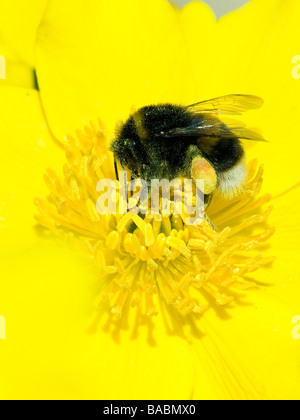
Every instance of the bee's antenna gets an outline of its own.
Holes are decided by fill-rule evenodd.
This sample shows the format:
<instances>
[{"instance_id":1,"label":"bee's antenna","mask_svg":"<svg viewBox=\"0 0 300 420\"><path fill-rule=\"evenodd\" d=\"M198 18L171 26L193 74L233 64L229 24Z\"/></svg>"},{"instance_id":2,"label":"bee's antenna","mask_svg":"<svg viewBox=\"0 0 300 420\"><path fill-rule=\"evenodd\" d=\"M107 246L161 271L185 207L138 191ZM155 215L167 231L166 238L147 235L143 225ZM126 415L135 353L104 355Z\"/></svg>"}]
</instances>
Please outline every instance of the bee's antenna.
<instances>
[{"instance_id":1,"label":"bee's antenna","mask_svg":"<svg viewBox=\"0 0 300 420\"><path fill-rule=\"evenodd\" d=\"M114 165L116 178L119 182L118 168L116 159L114 159Z\"/></svg>"}]
</instances>

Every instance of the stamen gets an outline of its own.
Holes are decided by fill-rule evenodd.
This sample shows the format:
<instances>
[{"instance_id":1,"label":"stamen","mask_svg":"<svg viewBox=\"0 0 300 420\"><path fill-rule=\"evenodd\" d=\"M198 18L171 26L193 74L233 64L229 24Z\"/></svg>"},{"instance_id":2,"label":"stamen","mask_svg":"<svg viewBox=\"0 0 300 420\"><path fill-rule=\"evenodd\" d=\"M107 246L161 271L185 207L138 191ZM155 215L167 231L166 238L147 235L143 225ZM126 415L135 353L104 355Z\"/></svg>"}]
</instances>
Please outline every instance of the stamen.
<instances>
[{"instance_id":1,"label":"stamen","mask_svg":"<svg viewBox=\"0 0 300 420\"><path fill-rule=\"evenodd\" d=\"M94 260L99 273L99 283L102 287L95 302L98 307L107 306L113 317L120 318L127 307L138 306L144 315L155 316L159 311L155 304L160 298L184 316L191 313L200 314L212 305L226 306L232 302L237 293L253 287L259 287L254 280L249 281L246 276L273 262L272 257L264 257L259 250L260 246L274 234L274 228L267 226L267 220L273 207L266 207L271 199L270 195L258 196L262 185L263 167L257 168L257 161L249 162L247 179L243 190L235 197L226 201L216 194L207 210L207 215L211 221L219 230L215 230L207 220L196 226L185 225L185 221L188 216L175 214L175 208L171 206L171 215L159 214L142 216L128 212L124 214L99 214L96 205L99 195L96 187L99 180L108 178L116 181L114 158L108 147L108 139L107 132L102 122L98 120L98 125L92 123L82 131L77 131L74 137L68 136L65 145L67 163L63 169L63 177L50 170L46 171L45 180L50 192L48 199L36 198L35 203L39 212L36 217L37 221L52 232L82 249ZM119 209L119 198L117 194L116 203Z\"/></svg>"}]
</instances>

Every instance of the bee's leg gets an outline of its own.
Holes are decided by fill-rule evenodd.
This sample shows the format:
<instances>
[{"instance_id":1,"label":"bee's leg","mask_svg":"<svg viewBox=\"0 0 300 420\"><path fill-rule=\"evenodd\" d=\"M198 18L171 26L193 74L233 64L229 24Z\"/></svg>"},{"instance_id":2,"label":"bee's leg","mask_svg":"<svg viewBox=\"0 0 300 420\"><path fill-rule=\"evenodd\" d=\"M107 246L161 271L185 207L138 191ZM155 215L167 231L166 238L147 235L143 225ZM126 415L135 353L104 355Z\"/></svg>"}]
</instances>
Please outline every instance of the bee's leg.
<instances>
[{"instance_id":1,"label":"bee's leg","mask_svg":"<svg viewBox=\"0 0 300 420\"><path fill-rule=\"evenodd\" d=\"M187 175L193 179L196 184L198 179L204 181L203 191L205 195L209 195L216 189L217 183L217 176L216 172L210 162L202 156L201 152L196 145L190 145L187 150L185 157L184 170Z\"/></svg>"},{"instance_id":2,"label":"bee's leg","mask_svg":"<svg viewBox=\"0 0 300 420\"><path fill-rule=\"evenodd\" d=\"M212 200L213 194L209 194L204 196L204 205L205 211L208 208ZM204 213L204 220L208 222L215 231L219 230L217 228L210 219L207 215L208 214Z\"/></svg>"},{"instance_id":3,"label":"bee's leg","mask_svg":"<svg viewBox=\"0 0 300 420\"><path fill-rule=\"evenodd\" d=\"M211 194L205 194L204 197L204 206L205 210L208 208L212 200L213 195Z\"/></svg>"},{"instance_id":4,"label":"bee's leg","mask_svg":"<svg viewBox=\"0 0 300 420\"><path fill-rule=\"evenodd\" d=\"M205 213L204 218L204 220L209 223L212 228L216 231L218 231L218 229L213 223L207 215Z\"/></svg>"},{"instance_id":5,"label":"bee's leg","mask_svg":"<svg viewBox=\"0 0 300 420\"><path fill-rule=\"evenodd\" d=\"M192 167L192 163L195 157L196 158L197 156L201 156L201 153L199 149L196 145L190 145L187 149L185 153L184 164L184 171L186 175L187 176L191 176Z\"/></svg>"}]
</instances>

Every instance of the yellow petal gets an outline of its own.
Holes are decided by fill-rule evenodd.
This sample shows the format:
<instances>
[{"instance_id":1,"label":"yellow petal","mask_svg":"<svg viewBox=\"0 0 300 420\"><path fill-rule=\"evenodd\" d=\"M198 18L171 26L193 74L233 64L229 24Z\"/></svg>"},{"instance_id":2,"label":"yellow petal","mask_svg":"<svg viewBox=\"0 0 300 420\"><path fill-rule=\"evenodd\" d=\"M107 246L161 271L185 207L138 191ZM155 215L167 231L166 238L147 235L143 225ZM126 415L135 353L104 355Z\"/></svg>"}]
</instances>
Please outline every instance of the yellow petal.
<instances>
[{"instance_id":1,"label":"yellow petal","mask_svg":"<svg viewBox=\"0 0 300 420\"><path fill-rule=\"evenodd\" d=\"M190 59L190 67L187 71L196 83L192 93L191 104L199 101L213 98L224 94L225 87L221 93L216 95L215 93L221 91L217 89L222 85L219 74L218 77L211 77L211 72L223 64L219 60L219 48L218 46L220 41L217 30L218 26L214 15L210 8L200 1L194 1L189 3L178 13L184 38Z\"/></svg>"},{"instance_id":2,"label":"yellow petal","mask_svg":"<svg viewBox=\"0 0 300 420\"><path fill-rule=\"evenodd\" d=\"M0 127L1 149L0 175L2 180L0 190L1 201L0 206L0 263L1 271L0 294L0 314L6 320L6 340L0 340L0 356L2 362L0 393L3 398L22 398L49 397L54 386L58 396L60 391L67 397L71 397L73 391L68 388L64 389L63 379L58 379L53 373L59 371L59 346L70 328L85 308L88 287L86 279L94 273L90 263L62 244L54 240L46 233L36 228L34 217L36 210L32 199L46 190L43 178L43 174L48 164L61 167L63 154L55 143L48 130L40 104L38 93L32 90L6 86L0 89L0 108L2 123Z\"/></svg>"},{"instance_id":3,"label":"yellow petal","mask_svg":"<svg viewBox=\"0 0 300 420\"><path fill-rule=\"evenodd\" d=\"M117 120L127 116L132 106L140 107L142 105L168 101L185 103L188 95L192 92L193 81L190 75L189 59L178 21L178 12L165 0L140 1L136 0L108 2L104 0L93 0L88 2L51 0L39 31L37 51L37 70L42 99L51 128L59 139L76 128L81 128L84 121L94 120L100 116L110 128L114 127Z\"/></svg>"},{"instance_id":4,"label":"yellow petal","mask_svg":"<svg viewBox=\"0 0 300 420\"><path fill-rule=\"evenodd\" d=\"M63 163L63 153L55 143L46 124L37 91L7 86L2 86L0 90L0 110L2 122L0 126L1 150L1 157L0 174L2 181L0 187L0 224L1 240L0 245L2 258L6 253L15 254L21 248L27 247L36 241L34 214L36 210L33 202L34 198L46 190L43 175L48 166L61 170Z\"/></svg>"},{"instance_id":5,"label":"yellow petal","mask_svg":"<svg viewBox=\"0 0 300 420\"><path fill-rule=\"evenodd\" d=\"M215 305L214 309L206 312L198 324L199 329L203 332L202 340L192 342L199 361L195 366L198 370L201 361L211 373L211 379L216 399L300 399L300 372L299 368L300 352L300 342L293 337L292 332L295 327L292 321L299 313L299 294L300 290L298 257L300 248L299 231L299 214L300 208L299 189L295 189L289 193L275 199L270 203L275 207L269 219L270 225L276 227L276 233L262 250L265 255L276 256L272 265L247 275L247 280L257 282L259 286L245 290L236 290L235 300L228 308ZM197 375L195 390L195 398L202 399L204 391L201 381L202 375Z\"/></svg>"},{"instance_id":6,"label":"yellow petal","mask_svg":"<svg viewBox=\"0 0 300 420\"><path fill-rule=\"evenodd\" d=\"M41 238L35 243L27 243L27 249L20 250L16 247L15 254L1 258L0 307L0 315L5 318L6 326L6 340L0 340L0 356L2 361L0 390L1 398L7 399L25 399L72 398L76 393L72 379L72 371L65 372L66 357L62 358L61 346L70 350L65 340L69 331L80 318L87 307L88 279L92 278L93 270L89 262L67 247L52 239Z\"/></svg>"},{"instance_id":7,"label":"yellow petal","mask_svg":"<svg viewBox=\"0 0 300 420\"><path fill-rule=\"evenodd\" d=\"M181 11L182 26L192 59L193 73L197 75L197 85L195 91L195 100L209 99L221 95L236 93L259 95L266 101L261 111L248 113L246 120L250 126L258 127L270 143L265 145L252 142L245 142L249 158L257 157L266 167L264 189L269 192L280 192L299 180L297 165L291 164L292 155L299 150L298 126L300 83L292 77L292 69L296 66L292 62L293 57L298 54L300 39L299 25L300 3L293 0L252 0L242 8L227 15L216 23L207 11L210 24L204 34L200 24L203 14L203 6L196 1ZM201 44L201 55L197 52Z\"/></svg>"},{"instance_id":8,"label":"yellow petal","mask_svg":"<svg viewBox=\"0 0 300 420\"><path fill-rule=\"evenodd\" d=\"M8 53L4 52L7 51L0 46L0 86L6 85L10 85L29 88L36 88L36 82L34 73L34 69L13 57Z\"/></svg>"},{"instance_id":9,"label":"yellow petal","mask_svg":"<svg viewBox=\"0 0 300 420\"><path fill-rule=\"evenodd\" d=\"M85 334L76 324L81 321L84 313L91 308L91 284L96 281L97 274L91 262L44 232L36 229L33 216L37 211L33 204L34 196L45 194L43 175L47 166L60 168L62 164L62 153L51 137L43 117L37 91L8 87L1 87L0 108L3 121L0 130L2 152L0 170L1 180L1 250L0 315L6 318L6 341L0 340L0 357L2 361L0 392L3 398L110 398L139 397L160 398L189 397L192 393L194 382L194 370L189 345L184 339L163 330L163 324L159 324L160 334L151 337L152 322L147 321L140 338L135 337L138 332L132 328L124 333L119 343L115 336L102 331L93 335ZM124 391L125 378L129 384ZM177 350L170 353L170 347ZM166 358L170 362L165 366Z\"/></svg>"},{"instance_id":10,"label":"yellow petal","mask_svg":"<svg viewBox=\"0 0 300 420\"><path fill-rule=\"evenodd\" d=\"M202 340L194 343L203 361L211 371L211 378L217 386L215 391L218 398L235 399L300 399L299 351L300 347L299 341L294 340L292 336L293 325L292 320L295 314L292 308L267 290L249 292L251 304L247 305L250 299L244 298L243 304L227 312L217 309L204 315L201 324L205 334ZM196 397L201 398L202 386L196 386Z\"/></svg>"},{"instance_id":11,"label":"yellow petal","mask_svg":"<svg viewBox=\"0 0 300 420\"><path fill-rule=\"evenodd\" d=\"M162 318L147 319L143 322L139 315L139 311L134 310L129 319L124 319L114 325L108 323L91 334L83 333L75 335L71 338L72 348L68 347L64 353L67 368L71 373L75 367L76 375L72 376L73 384L77 387L82 398L113 399L188 399L192 396L195 383L195 377L194 358L189 344L184 338L177 335L175 331L167 330ZM209 389L209 381L207 377L203 379Z\"/></svg>"},{"instance_id":12,"label":"yellow petal","mask_svg":"<svg viewBox=\"0 0 300 420\"><path fill-rule=\"evenodd\" d=\"M269 293L281 298L286 303L290 305L295 311L294 315L300 314L299 302L300 282L299 284L300 274L300 270L298 262L298 258L300 246L300 237L299 214L300 209L299 194L299 187L271 201L274 209L270 216L269 223L276 227L276 234L271 238L269 250L267 250L268 254L276 256L276 258L271 269L259 271L256 274L255 278L259 281L264 282L266 281L272 285L269 289Z\"/></svg>"},{"instance_id":13,"label":"yellow petal","mask_svg":"<svg viewBox=\"0 0 300 420\"><path fill-rule=\"evenodd\" d=\"M46 7L47 0L29 0L25 2L21 0L13 0L11 1L1 3L0 28L0 38L1 42L9 51L15 55L17 60L23 64L33 68L35 60L34 48L37 28L40 22Z\"/></svg>"},{"instance_id":14,"label":"yellow petal","mask_svg":"<svg viewBox=\"0 0 300 420\"><path fill-rule=\"evenodd\" d=\"M0 26L0 86L6 84L30 88L36 88L36 79L34 71L35 57L34 49L36 36L36 31L46 7L47 0L32 0L25 2L18 0L13 0L9 2L5 2L1 5ZM5 70L1 64L1 60L5 62Z\"/></svg>"},{"instance_id":15,"label":"yellow petal","mask_svg":"<svg viewBox=\"0 0 300 420\"><path fill-rule=\"evenodd\" d=\"M205 357L208 365L215 369L213 374L220 385L216 390L221 398L268 398L287 399L300 397L299 342L292 338L292 320L299 310L299 268L297 261L300 246L298 233L299 191L295 190L273 201L274 208L269 224L276 225L277 232L272 239L268 254L277 256L272 268L259 270L253 278L272 285L261 290L247 292L244 299L229 312L219 309L204 314L203 328L208 334L201 342L195 344L201 357ZM213 84L201 90L211 97L233 93L248 93L260 95L265 101L264 109L247 117L247 121L262 129L270 144L247 145L248 157L255 157L265 164L265 175L264 190L276 194L287 190L299 180L297 160L299 145L297 132L299 107L298 101L300 84L292 78L292 57L296 54L299 44L298 22L300 14L298 2L280 0L271 2L253 0L243 8L221 19L212 30L213 43L203 48L208 62L204 67L202 59L195 54L193 62L195 72L202 75L202 80L214 80ZM197 34L196 15L199 6L192 4L182 11L182 18L186 23L185 30L191 50L202 40ZM200 386L195 393L200 399L202 390ZM200 77L198 87L201 94Z\"/></svg>"}]
</instances>

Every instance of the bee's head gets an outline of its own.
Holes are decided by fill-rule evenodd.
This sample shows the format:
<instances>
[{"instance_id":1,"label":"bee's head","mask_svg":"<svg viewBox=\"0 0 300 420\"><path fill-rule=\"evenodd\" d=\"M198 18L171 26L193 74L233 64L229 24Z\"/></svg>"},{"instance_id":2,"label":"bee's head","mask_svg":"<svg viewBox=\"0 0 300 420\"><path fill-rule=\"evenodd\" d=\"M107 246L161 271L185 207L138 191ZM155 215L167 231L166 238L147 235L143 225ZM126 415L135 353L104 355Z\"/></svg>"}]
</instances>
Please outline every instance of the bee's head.
<instances>
[{"instance_id":1,"label":"bee's head","mask_svg":"<svg viewBox=\"0 0 300 420\"><path fill-rule=\"evenodd\" d=\"M143 174L144 169L149 163L147 151L143 141L142 123L139 117L139 111L129 118L125 124L121 128L111 146L111 150L113 151L115 157L120 163L123 168L131 171L133 177L136 178L143 177L144 173Z\"/></svg>"},{"instance_id":2,"label":"bee's head","mask_svg":"<svg viewBox=\"0 0 300 420\"><path fill-rule=\"evenodd\" d=\"M115 160L117 160L120 164L123 169L132 171L133 176L138 177L138 167L139 167L137 158L135 150L136 145L136 141L133 139L123 138L118 138L112 143L111 148L114 154Z\"/></svg>"}]
</instances>

